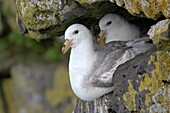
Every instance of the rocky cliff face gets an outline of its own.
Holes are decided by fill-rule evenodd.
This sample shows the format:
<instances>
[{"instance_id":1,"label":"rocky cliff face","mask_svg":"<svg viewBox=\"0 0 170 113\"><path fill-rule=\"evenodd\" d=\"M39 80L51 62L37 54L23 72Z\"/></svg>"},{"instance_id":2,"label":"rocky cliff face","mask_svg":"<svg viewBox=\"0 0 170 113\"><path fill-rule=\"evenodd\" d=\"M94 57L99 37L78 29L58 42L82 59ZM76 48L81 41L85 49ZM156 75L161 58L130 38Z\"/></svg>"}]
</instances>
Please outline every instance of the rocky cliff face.
<instances>
[{"instance_id":1,"label":"rocky cliff face","mask_svg":"<svg viewBox=\"0 0 170 113\"><path fill-rule=\"evenodd\" d=\"M149 0L151 1L145 0L140 1L138 0L125 0L127 1L119 0L110 0L110 2L106 0L72 0L68 1L66 0L62 0L54 1L52 0L48 2L45 0L37 1L39 0L17 0L16 3L18 14L18 19L20 20L19 25L21 29L23 29L27 30L32 38L38 39L42 39L47 38L58 35L62 35L66 28L71 24L77 22L82 23L88 25L92 27L92 25L98 23L98 19L106 13L109 12L113 12L120 13L125 17L128 19L132 19L129 17L129 13L134 16L155 19L155 20L159 18L163 15L167 18L169 18L170 16L169 6L169 2L164 0L163 1ZM84 19L88 21L84 23ZM123 10L125 8L127 11ZM119 8L122 7L124 8Z\"/></svg>"},{"instance_id":2,"label":"rocky cliff face","mask_svg":"<svg viewBox=\"0 0 170 113\"><path fill-rule=\"evenodd\" d=\"M148 34L158 48L157 50L151 50L144 54L139 55L135 58L118 67L117 71L113 76L113 82L115 86L115 90L111 93L104 96L92 102L85 102L78 99L74 112L77 113L126 113L135 112L166 113L170 112L170 52L169 54L170 46L170 19L170 4L168 0L149 0L112 0L108 1L104 0L69 0L71 1L64 0L52 1L40 0L42 1L34 0L16 0L17 12L18 12L17 21L18 25L22 34L28 32L31 37L37 40L59 36L63 35L66 28L73 23L81 23L87 26L94 34L98 34L98 22L101 17L108 12L117 13L121 15L131 22L139 26L144 36ZM49 99L53 96L49 95Z\"/></svg>"}]
</instances>

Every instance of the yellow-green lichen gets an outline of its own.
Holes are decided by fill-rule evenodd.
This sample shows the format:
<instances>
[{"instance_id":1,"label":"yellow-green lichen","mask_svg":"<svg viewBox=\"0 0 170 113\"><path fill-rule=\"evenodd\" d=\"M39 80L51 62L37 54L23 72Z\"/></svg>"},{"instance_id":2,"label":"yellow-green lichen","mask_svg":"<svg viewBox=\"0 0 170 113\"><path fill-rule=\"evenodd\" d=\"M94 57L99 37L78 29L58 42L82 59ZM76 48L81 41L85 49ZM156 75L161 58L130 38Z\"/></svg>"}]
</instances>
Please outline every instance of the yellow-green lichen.
<instances>
[{"instance_id":1,"label":"yellow-green lichen","mask_svg":"<svg viewBox=\"0 0 170 113\"><path fill-rule=\"evenodd\" d=\"M170 4L168 0L109 0L110 2L115 3L119 6L124 7L128 10L129 13L133 15L140 14L142 17L144 13L147 18L157 19L160 15L164 14L163 15L167 18L169 18L170 16L170 7L169 3ZM100 0L76 0L81 3L86 3L90 4L95 2L98 1L102 1Z\"/></svg>"},{"instance_id":2,"label":"yellow-green lichen","mask_svg":"<svg viewBox=\"0 0 170 113\"><path fill-rule=\"evenodd\" d=\"M143 108L141 108L140 113L146 113L146 110Z\"/></svg>"},{"instance_id":3,"label":"yellow-green lichen","mask_svg":"<svg viewBox=\"0 0 170 113\"><path fill-rule=\"evenodd\" d=\"M150 100L151 102L150 96L151 98L151 93L146 93L145 96L145 105L148 106L149 106Z\"/></svg>"},{"instance_id":4,"label":"yellow-green lichen","mask_svg":"<svg viewBox=\"0 0 170 113\"><path fill-rule=\"evenodd\" d=\"M159 104L161 104L163 106L169 106L170 104L170 99L168 93L169 86L164 83L163 81L169 82L170 80L170 76L169 78L170 72L170 55L168 51L157 51L155 56L150 56L150 61L149 59L148 64L153 64L155 65L155 69L151 71L151 79L147 73L144 74L139 76L140 80L141 78L139 90L141 92L145 90L148 90L149 92L145 94L145 104L147 107L148 108L144 110L149 111L147 110L152 109ZM149 106L149 103L152 101L155 104L151 106ZM152 99L151 101L151 97L152 95ZM162 107L161 109L163 109Z\"/></svg>"},{"instance_id":5,"label":"yellow-green lichen","mask_svg":"<svg viewBox=\"0 0 170 113\"><path fill-rule=\"evenodd\" d=\"M147 17L152 18L154 19L157 15L157 13L158 15L160 11L157 5L157 2L153 0L148 0L150 1L146 0L143 0L139 2L139 6L141 10Z\"/></svg>"},{"instance_id":6,"label":"yellow-green lichen","mask_svg":"<svg viewBox=\"0 0 170 113\"><path fill-rule=\"evenodd\" d=\"M150 38L153 38L159 35L160 35L168 30L168 28L170 21L169 19L165 19L165 20L160 21L155 25L151 26L150 30L148 32L149 37L150 35Z\"/></svg>"},{"instance_id":7,"label":"yellow-green lichen","mask_svg":"<svg viewBox=\"0 0 170 113\"><path fill-rule=\"evenodd\" d=\"M160 105L164 106L157 110L165 110L170 109L170 85L167 85L166 82L168 83L170 80L170 55L168 51L157 51L156 54L156 56L151 56L149 62L154 64L155 65L155 69L151 71L151 76L152 76L149 81L150 82L151 82L149 86L147 85L144 86L149 87L149 91L146 95L145 93L145 103L148 108L148 109L153 110L153 108ZM154 104L154 105L148 107L150 101L150 96L152 93L152 100ZM141 84L144 84L143 80L142 82L141 80ZM140 87L143 86L145 85L140 85ZM146 81L148 81L147 78ZM140 91L142 91L141 89Z\"/></svg>"},{"instance_id":8,"label":"yellow-green lichen","mask_svg":"<svg viewBox=\"0 0 170 113\"><path fill-rule=\"evenodd\" d=\"M49 26L57 24L59 22L56 12L57 12L59 8L58 4L54 0L54 2L49 2L45 0L39 1L20 0L16 1L16 4L19 16L22 17L22 21L26 27L27 29L31 29L36 30L48 28Z\"/></svg>"},{"instance_id":9,"label":"yellow-green lichen","mask_svg":"<svg viewBox=\"0 0 170 113\"><path fill-rule=\"evenodd\" d=\"M152 93L153 94L157 93L158 89L160 85L162 86L164 84L158 84L162 82L160 81L161 79L159 75L158 75L156 71L153 71L152 74L153 75L152 78L152 82L151 89L150 89Z\"/></svg>"},{"instance_id":10,"label":"yellow-green lichen","mask_svg":"<svg viewBox=\"0 0 170 113\"><path fill-rule=\"evenodd\" d=\"M128 11L130 13L133 15L136 14L140 14L140 10L138 4L139 4L137 0L128 0L124 1L125 3L125 7Z\"/></svg>"},{"instance_id":11,"label":"yellow-green lichen","mask_svg":"<svg viewBox=\"0 0 170 113\"><path fill-rule=\"evenodd\" d=\"M154 62L154 63L156 67L156 69L152 71L154 73L152 74L156 74L160 76L158 77L162 80L164 80L169 81L170 79L169 77L170 73L170 55L168 51L157 51L156 54L157 61Z\"/></svg>"},{"instance_id":12,"label":"yellow-green lichen","mask_svg":"<svg viewBox=\"0 0 170 113\"><path fill-rule=\"evenodd\" d=\"M48 36L40 33L40 32L37 31L36 33L36 31L28 30L28 32L31 38L36 39L38 42L40 39L44 39L48 38Z\"/></svg>"},{"instance_id":13,"label":"yellow-green lichen","mask_svg":"<svg viewBox=\"0 0 170 113\"><path fill-rule=\"evenodd\" d=\"M149 87L151 83L151 80L147 73L143 74L143 77L144 75L143 80L141 80L139 90L140 92L144 90L148 90Z\"/></svg>"},{"instance_id":14,"label":"yellow-green lichen","mask_svg":"<svg viewBox=\"0 0 170 113\"><path fill-rule=\"evenodd\" d=\"M131 81L132 80L128 80L129 85L128 88L128 92L127 92L123 95L124 103L124 104L129 111L136 111L136 104L135 97L137 93L135 89L134 89L132 84Z\"/></svg>"},{"instance_id":15,"label":"yellow-green lichen","mask_svg":"<svg viewBox=\"0 0 170 113\"><path fill-rule=\"evenodd\" d=\"M170 19L167 19L160 21L155 25L151 26L150 31L149 29L148 34L153 41L153 42L159 49L164 50L170 50L170 39L168 37L169 30L167 29L170 29L169 27L170 21Z\"/></svg>"},{"instance_id":16,"label":"yellow-green lichen","mask_svg":"<svg viewBox=\"0 0 170 113\"><path fill-rule=\"evenodd\" d=\"M170 57L168 52L164 51L157 51L156 54L154 62L152 58L152 60L156 68L151 72L152 76L152 80L151 78L152 82L151 88L150 90L152 94L153 94L157 93L158 89L164 85L163 81L166 80L164 81L168 81L170 80L169 76L170 72Z\"/></svg>"},{"instance_id":17,"label":"yellow-green lichen","mask_svg":"<svg viewBox=\"0 0 170 113\"><path fill-rule=\"evenodd\" d=\"M148 65L151 65L152 61L153 63L155 59L155 57L151 55L150 58L149 62L148 60Z\"/></svg>"},{"instance_id":18,"label":"yellow-green lichen","mask_svg":"<svg viewBox=\"0 0 170 113\"><path fill-rule=\"evenodd\" d=\"M113 4L115 1L117 5L120 6L125 7L128 11L130 13L133 15L137 14L141 14L141 17L143 12L147 18L151 18L154 19L158 18L161 14L161 11L163 15L168 18L169 16L170 18L170 7L169 3L170 4L168 0L110 0Z\"/></svg>"},{"instance_id":19,"label":"yellow-green lichen","mask_svg":"<svg viewBox=\"0 0 170 113\"><path fill-rule=\"evenodd\" d=\"M68 76L65 76L69 74L68 73L67 69L63 66L61 67L59 67L56 71L53 82L53 86L50 88L49 88L45 91L45 95L48 100L53 107L57 106L58 105L60 104L58 103L65 102L66 102L68 98L71 98L73 100L75 99L75 95L73 93L70 87Z\"/></svg>"}]
</instances>

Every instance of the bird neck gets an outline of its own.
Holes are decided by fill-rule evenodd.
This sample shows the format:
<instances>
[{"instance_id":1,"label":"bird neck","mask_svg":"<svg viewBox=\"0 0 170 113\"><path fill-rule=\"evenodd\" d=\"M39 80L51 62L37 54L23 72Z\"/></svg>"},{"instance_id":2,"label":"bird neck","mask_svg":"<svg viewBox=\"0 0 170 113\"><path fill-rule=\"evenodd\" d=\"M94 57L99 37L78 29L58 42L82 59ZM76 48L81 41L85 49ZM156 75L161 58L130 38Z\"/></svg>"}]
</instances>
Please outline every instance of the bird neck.
<instances>
[{"instance_id":1,"label":"bird neck","mask_svg":"<svg viewBox=\"0 0 170 113\"><path fill-rule=\"evenodd\" d=\"M92 38L90 39L90 38L82 41L82 43L81 41L77 47L72 48L70 58L74 60L74 62L85 62L92 59L95 54L95 51L94 50Z\"/></svg>"},{"instance_id":2,"label":"bird neck","mask_svg":"<svg viewBox=\"0 0 170 113\"><path fill-rule=\"evenodd\" d=\"M72 80L72 77L76 79L80 79L82 78L78 78L81 77L83 77L83 75L87 75L89 72L94 63L94 62L96 59L96 54L94 50L92 38L91 36L91 39L83 40L81 44L81 41L78 46L74 48L72 48L70 56L69 67L70 75ZM75 76L79 76L79 77L77 77Z\"/></svg>"}]
</instances>

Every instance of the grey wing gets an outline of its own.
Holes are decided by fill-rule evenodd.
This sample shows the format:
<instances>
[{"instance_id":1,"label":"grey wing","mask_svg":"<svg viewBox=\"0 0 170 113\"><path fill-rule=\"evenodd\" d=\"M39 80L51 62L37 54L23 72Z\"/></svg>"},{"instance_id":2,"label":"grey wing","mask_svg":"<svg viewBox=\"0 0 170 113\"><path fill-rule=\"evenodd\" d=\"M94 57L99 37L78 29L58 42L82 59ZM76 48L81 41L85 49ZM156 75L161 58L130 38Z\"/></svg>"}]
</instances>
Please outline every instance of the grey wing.
<instances>
[{"instance_id":1,"label":"grey wing","mask_svg":"<svg viewBox=\"0 0 170 113\"><path fill-rule=\"evenodd\" d=\"M113 41L111 42L110 42L103 46L95 45L94 48L95 51L102 52L104 51L106 55L107 54L111 52L122 48L126 48L127 46L127 41Z\"/></svg>"},{"instance_id":2,"label":"grey wing","mask_svg":"<svg viewBox=\"0 0 170 113\"><path fill-rule=\"evenodd\" d=\"M153 48L157 47L151 43L151 39L148 38L150 37L142 37L144 38L136 39L133 41L133 45L132 46L134 52L135 50L136 54L138 54L143 53L147 51L152 48Z\"/></svg>"},{"instance_id":3,"label":"grey wing","mask_svg":"<svg viewBox=\"0 0 170 113\"><path fill-rule=\"evenodd\" d=\"M119 65L124 63L128 60L134 58L135 54L131 49L125 50L127 49L120 49L116 50L108 54L104 57L102 62L98 68L97 68L93 74L93 75L90 79L91 82L94 86L99 87L109 87L113 86L112 77L112 76L116 69Z\"/></svg>"},{"instance_id":4,"label":"grey wing","mask_svg":"<svg viewBox=\"0 0 170 113\"><path fill-rule=\"evenodd\" d=\"M132 42L132 44L127 44L127 42L114 42L113 46L112 43L107 44L107 46L99 50L98 58L101 64L96 69L93 74L93 75L90 79L91 82L94 86L99 87L109 87L113 85L112 80L112 76L114 73L117 67L122 64L129 60L134 58L137 54L143 53L152 48L153 46L153 44L147 43L145 43L145 39L142 39ZM105 52L102 52L103 51Z\"/></svg>"}]
</instances>

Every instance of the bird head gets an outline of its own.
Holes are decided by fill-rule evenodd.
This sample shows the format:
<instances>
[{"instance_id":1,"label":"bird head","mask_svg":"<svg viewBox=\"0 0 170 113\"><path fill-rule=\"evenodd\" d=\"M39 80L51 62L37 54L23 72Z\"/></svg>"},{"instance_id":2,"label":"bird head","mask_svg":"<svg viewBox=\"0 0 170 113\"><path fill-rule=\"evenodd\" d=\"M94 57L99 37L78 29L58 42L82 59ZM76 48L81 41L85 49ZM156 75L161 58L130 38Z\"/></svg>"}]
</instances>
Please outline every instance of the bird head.
<instances>
[{"instance_id":1,"label":"bird head","mask_svg":"<svg viewBox=\"0 0 170 113\"><path fill-rule=\"evenodd\" d=\"M88 34L89 34L89 30L83 25L79 24L74 24L70 26L66 29L65 34L65 38L64 47L62 47L62 50L61 50L64 55L69 49L70 48L74 48L78 46L79 45L81 44L79 43L83 41L81 40L85 40L87 36L85 35Z\"/></svg>"},{"instance_id":2,"label":"bird head","mask_svg":"<svg viewBox=\"0 0 170 113\"><path fill-rule=\"evenodd\" d=\"M100 32L97 39L98 44L101 45L105 44L105 41L108 35L112 32L114 32L114 28L115 28L119 25L120 21L124 18L120 18L122 17L116 14L108 13L110 14L108 14L101 18L99 22Z\"/></svg>"}]
</instances>

